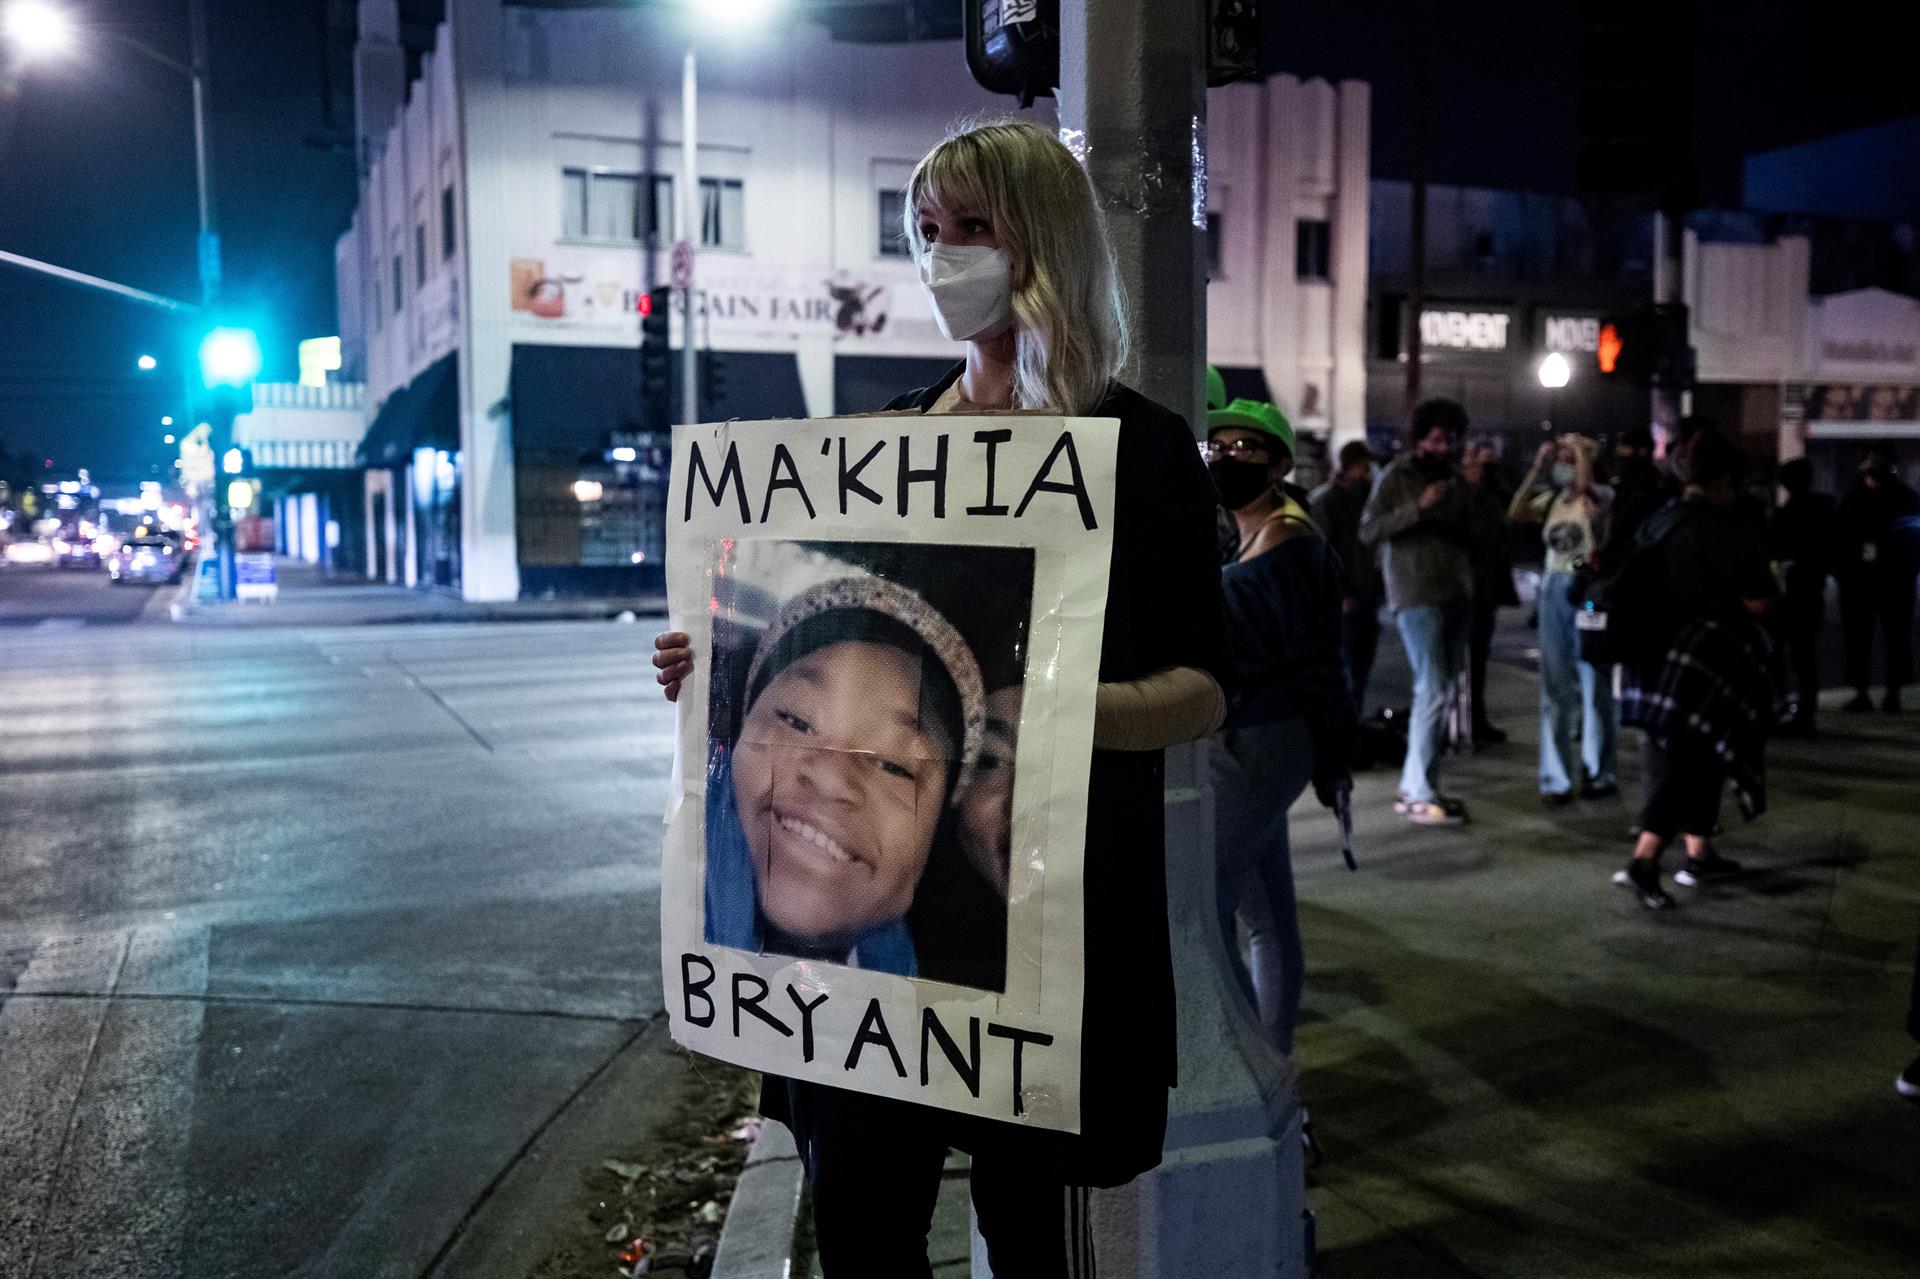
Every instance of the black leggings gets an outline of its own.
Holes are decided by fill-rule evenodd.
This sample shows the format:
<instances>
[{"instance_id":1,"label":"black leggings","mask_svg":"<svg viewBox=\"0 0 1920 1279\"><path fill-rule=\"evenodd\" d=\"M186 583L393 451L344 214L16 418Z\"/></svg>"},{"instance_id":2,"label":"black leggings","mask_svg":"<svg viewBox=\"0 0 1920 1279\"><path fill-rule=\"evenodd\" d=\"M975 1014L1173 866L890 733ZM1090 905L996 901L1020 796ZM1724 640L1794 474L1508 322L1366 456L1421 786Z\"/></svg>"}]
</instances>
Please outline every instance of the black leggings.
<instances>
[{"instance_id":1,"label":"black leggings","mask_svg":"<svg viewBox=\"0 0 1920 1279\"><path fill-rule=\"evenodd\" d=\"M1665 840L1681 834L1703 837L1710 836L1717 825L1725 776L1725 765L1709 744L1683 729L1675 732L1670 742L1664 745L1649 736L1647 744L1648 791L1641 817L1641 829Z\"/></svg>"},{"instance_id":2,"label":"black leggings","mask_svg":"<svg viewBox=\"0 0 1920 1279\"><path fill-rule=\"evenodd\" d=\"M1076 1195L1084 1212L1084 1191L1061 1185L1048 1158L1036 1158L1031 1131L908 1103L819 1085L789 1081L792 1126L810 1184L818 1254L826 1279L929 1279L928 1237L949 1146L968 1149L972 1156L971 1197L995 1279L1065 1279L1082 1271L1068 1256L1068 1195Z\"/></svg>"}]
</instances>

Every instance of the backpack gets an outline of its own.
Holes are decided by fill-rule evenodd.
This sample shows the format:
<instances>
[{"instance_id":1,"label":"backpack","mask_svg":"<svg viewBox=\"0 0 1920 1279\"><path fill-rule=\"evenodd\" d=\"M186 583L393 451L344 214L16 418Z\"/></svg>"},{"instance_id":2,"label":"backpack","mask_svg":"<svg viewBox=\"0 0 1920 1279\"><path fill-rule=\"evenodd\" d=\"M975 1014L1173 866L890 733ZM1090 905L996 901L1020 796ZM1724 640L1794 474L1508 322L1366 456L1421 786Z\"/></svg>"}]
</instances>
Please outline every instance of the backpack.
<instances>
[{"instance_id":1,"label":"backpack","mask_svg":"<svg viewBox=\"0 0 1920 1279\"><path fill-rule=\"evenodd\" d=\"M1579 659L1597 667L1645 664L1661 658L1675 631L1675 611L1666 593L1664 544L1692 518L1685 514L1675 520L1657 537L1636 547L1618 568L1604 572L1584 583L1585 588L1574 600Z\"/></svg>"}]
</instances>

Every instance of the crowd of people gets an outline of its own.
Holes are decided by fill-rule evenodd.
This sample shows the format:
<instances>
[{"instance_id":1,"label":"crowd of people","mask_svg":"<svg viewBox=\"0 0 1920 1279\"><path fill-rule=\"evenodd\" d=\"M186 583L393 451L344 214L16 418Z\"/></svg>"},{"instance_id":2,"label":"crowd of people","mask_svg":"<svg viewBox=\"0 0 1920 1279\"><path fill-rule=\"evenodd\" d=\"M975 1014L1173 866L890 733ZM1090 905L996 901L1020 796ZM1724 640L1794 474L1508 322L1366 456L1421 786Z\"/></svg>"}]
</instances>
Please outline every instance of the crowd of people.
<instances>
[{"instance_id":1,"label":"crowd of people","mask_svg":"<svg viewBox=\"0 0 1920 1279\"><path fill-rule=\"evenodd\" d=\"M1538 794L1549 808L1619 795L1619 729L1642 730L1644 794L1627 863L1613 877L1650 911L1672 907L1660 859L1677 840L1684 853L1671 878L1689 889L1743 872L1714 846L1729 785L1748 820L1765 809L1768 736L1816 732L1827 582L1838 583L1851 714L1871 711L1873 640L1885 641L1882 712L1898 713L1911 676L1915 577L1920 568L1920 498L1899 476L1890 450L1871 448L1841 500L1812 491L1813 467L1799 458L1778 468L1779 504L1759 495L1751 463L1710 419L1684 419L1659 463L1651 430L1627 429L1609 443L1567 433L1543 441L1514 485L1488 440L1472 440L1462 405L1434 398L1413 410L1405 445L1374 479L1377 459L1365 441L1346 444L1304 518L1283 483L1292 465L1293 433L1273 406L1240 401L1212 415L1206 453L1234 533L1224 573L1237 685L1227 727L1217 739L1219 909L1230 952L1238 955L1235 908L1249 935L1255 1003L1276 1047L1290 1049L1304 980L1285 815L1311 778L1323 803L1351 782L1328 763L1325 752L1355 737L1367 699L1383 605L1399 633L1414 681L1394 810L1419 826L1462 826L1470 820L1466 802L1441 790L1440 768L1450 746L1497 747L1507 738L1486 712L1486 664L1500 609L1516 606L1513 529L1539 527L1541 565L1531 600L1539 663ZM1309 698L1335 645L1346 671L1346 699ZM1898 1078L1902 1094L1920 1098L1920 1060Z\"/></svg>"}]
</instances>

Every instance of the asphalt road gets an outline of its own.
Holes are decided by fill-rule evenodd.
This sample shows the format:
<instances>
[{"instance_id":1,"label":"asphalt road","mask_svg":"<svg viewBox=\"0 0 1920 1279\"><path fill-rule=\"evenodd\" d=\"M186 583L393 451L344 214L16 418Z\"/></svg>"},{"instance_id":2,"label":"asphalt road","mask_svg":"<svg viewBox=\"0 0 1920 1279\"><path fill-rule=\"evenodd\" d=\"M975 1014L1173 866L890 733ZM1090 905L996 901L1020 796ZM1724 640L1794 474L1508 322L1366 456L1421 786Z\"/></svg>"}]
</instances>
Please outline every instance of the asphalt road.
<instances>
[{"instance_id":1,"label":"asphalt road","mask_svg":"<svg viewBox=\"0 0 1920 1279\"><path fill-rule=\"evenodd\" d=\"M661 1009L657 954L659 834L673 723L643 671L637 628L604 623L367 627L314 631L93 625L120 594L97 581L7 575L0 598L19 610L18 584L58 594L86 624L8 632L0 651L0 1278L420 1275L520 1150Z\"/></svg>"},{"instance_id":2,"label":"asphalt road","mask_svg":"<svg viewBox=\"0 0 1920 1279\"><path fill-rule=\"evenodd\" d=\"M136 621L149 606L160 608L178 588L152 585L113 585L104 570L54 570L38 566L0 565L0 628L28 627L46 631L74 630L84 626L111 625Z\"/></svg>"}]
</instances>

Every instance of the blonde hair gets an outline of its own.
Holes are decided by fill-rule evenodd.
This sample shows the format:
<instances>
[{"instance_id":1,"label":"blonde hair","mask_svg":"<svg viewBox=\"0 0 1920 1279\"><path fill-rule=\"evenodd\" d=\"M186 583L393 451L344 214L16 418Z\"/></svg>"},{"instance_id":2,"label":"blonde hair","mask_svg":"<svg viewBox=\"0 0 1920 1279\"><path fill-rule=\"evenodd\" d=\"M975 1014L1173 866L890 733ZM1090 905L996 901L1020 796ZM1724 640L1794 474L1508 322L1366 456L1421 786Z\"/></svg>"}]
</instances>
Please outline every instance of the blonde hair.
<instances>
[{"instance_id":1,"label":"blonde hair","mask_svg":"<svg viewBox=\"0 0 1920 1279\"><path fill-rule=\"evenodd\" d=\"M1102 400L1128 356L1129 325L1104 221L1085 169L1053 132L1020 120L959 124L919 162L908 181L904 212L905 231L917 260L929 247L920 230L919 205L928 198L948 210L964 209L986 218L1010 262L1016 349L1013 407L1067 414L1087 414Z\"/></svg>"}]
</instances>

